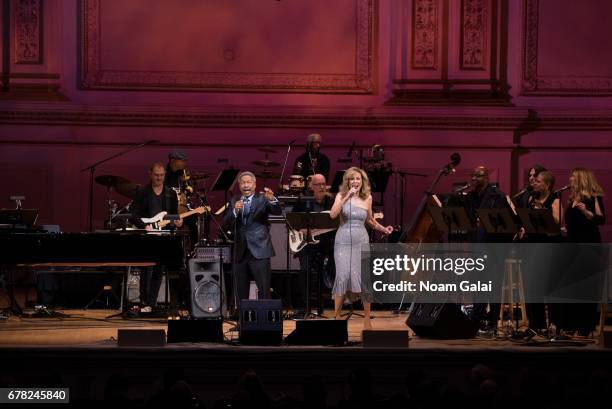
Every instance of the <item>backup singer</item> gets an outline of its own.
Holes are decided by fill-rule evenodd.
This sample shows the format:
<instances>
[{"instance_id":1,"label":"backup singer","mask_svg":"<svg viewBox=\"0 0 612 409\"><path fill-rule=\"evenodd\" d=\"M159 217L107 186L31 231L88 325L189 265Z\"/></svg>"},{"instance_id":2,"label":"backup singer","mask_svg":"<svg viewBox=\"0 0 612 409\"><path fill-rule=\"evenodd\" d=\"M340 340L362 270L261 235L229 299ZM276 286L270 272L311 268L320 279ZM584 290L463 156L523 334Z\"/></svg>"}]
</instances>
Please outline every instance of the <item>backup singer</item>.
<instances>
[{"instance_id":1,"label":"backup singer","mask_svg":"<svg viewBox=\"0 0 612 409\"><path fill-rule=\"evenodd\" d=\"M336 233L334 253L336 268L336 277L332 293L334 297L335 318L339 319L344 297L348 297L349 301L353 301L356 296L360 296L364 306L364 329L371 329L370 315L372 295L362 282L361 265L361 245L369 243L369 237L365 224L386 235L393 232L393 226L384 227L374 219L372 211L372 199L370 185L367 175L361 168L352 167L345 171L341 187L330 212L332 218L341 217L341 225Z\"/></svg>"},{"instance_id":2,"label":"backup singer","mask_svg":"<svg viewBox=\"0 0 612 409\"><path fill-rule=\"evenodd\" d=\"M176 214L178 210L178 202L176 194L169 188L164 185L165 171L165 166L161 163L157 162L152 165L149 171L150 182L137 192L131 207L132 215L132 223L137 227L152 230L153 227L144 223L140 218L150 218L165 210L169 214ZM140 277L140 300L143 305L140 311L145 313L150 312L156 304L165 266L156 266L142 270ZM173 225L180 228L183 224L182 220L175 220Z\"/></svg>"},{"instance_id":3,"label":"backup singer","mask_svg":"<svg viewBox=\"0 0 612 409\"><path fill-rule=\"evenodd\" d=\"M489 174L489 170L484 166L479 166L474 169L471 180L471 184L475 188L467 194L465 202L466 211L472 223L475 228L473 232L469 234L469 241L476 243L495 242L503 242L510 241L512 238L502 234L491 234L487 233L478 218L478 209L491 209L508 208L505 195L495 184L490 183ZM472 318L476 326L480 326L480 329L485 329L491 323L495 328L499 313L500 305L497 303L489 302L490 307L488 312L484 303L475 303L473 309L473 314ZM503 266L497 266L497 268L503 268Z\"/></svg>"},{"instance_id":4,"label":"backup singer","mask_svg":"<svg viewBox=\"0 0 612 409\"><path fill-rule=\"evenodd\" d=\"M521 208L525 208L529 207L528 204L531 198L534 194L534 185L536 181L537 176L542 172L547 170L546 168L537 164L532 166L529 170L528 175L528 183L521 193L514 197L515 203L517 207Z\"/></svg>"},{"instance_id":5,"label":"backup singer","mask_svg":"<svg viewBox=\"0 0 612 409\"><path fill-rule=\"evenodd\" d=\"M570 189L569 201L565 216L568 242L577 243L602 243L599 226L605 224L605 211L603 199L604 193L593 172L581 167L572 170L569 180ZM587 335L595 329L597 319L596 304L590 303L580 304L558 304L559 310L552 318L558 329L577 331L581 335ZM594 274L594 270L598 268L597 263L593 265L583 266L584 276L575 279L583 279L589 274Z\"/></svg>"},{"instance_id":6,"label":"backup singer","mask_svg":"<svg viewBox=\"0 0 612 409\"><path fill-rule=\"evenodd\" d=\"M546 170L542 170L537 175L531 185L533 188L532 194L528 198L527 207L533 209L544 209L550 211L556 223L559 224L561 219L560 208L560 201L557 195L553 191L555 184L555 179L552 173ZM546 328L545 304L541 303L526 303L526 310L530 328L537 330L540 332ZM531 243L552 243L561 241L560 235L535 234L530 234L525 236L525 231L522 227L519 233L519 238ZM555 306L550 304L549 309L549 313L554 310Z\"/></svg>"},{"instance_id":7,"label":"backup singer","mask_svg":"<svg viewBox=\"0 0 612 409\"><path fill-rule=\"evenodd\" d=\"M238 300L248 299L250 282L249 273L256 281L260 299L270 298L271 271L270 258L275 255L270 236L270 224L268 218L268 214L279 215L283 212L279 203L270 189L264 188L263 194L256 193L256 178L254 174L248 171L239 173L238 180L241 196L232 199L223 220L224 229L235 231L235 243L234 247L235 265L235 276Z\"/></svg>"}]
</instances>

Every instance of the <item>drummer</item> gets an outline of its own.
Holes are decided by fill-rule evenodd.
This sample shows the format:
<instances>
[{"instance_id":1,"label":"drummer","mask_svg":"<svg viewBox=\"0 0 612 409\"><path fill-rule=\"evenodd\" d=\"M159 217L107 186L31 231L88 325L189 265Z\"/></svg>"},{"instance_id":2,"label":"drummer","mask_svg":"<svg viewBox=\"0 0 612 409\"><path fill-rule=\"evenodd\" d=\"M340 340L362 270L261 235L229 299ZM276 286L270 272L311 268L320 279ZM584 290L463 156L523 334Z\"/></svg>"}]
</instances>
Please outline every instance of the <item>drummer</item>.
<instances>
[{"instance_id":1,"label":"drummer","mask_svg":"<svg viewBox=\"0 0 612 409\"><path fill-rule=\"evenodd\" d=\"M329 176L330 164L329 158L320 151L322 140L321 134L314 133L309 135L306 140L306 151L296 159L294 166L294 174L301 175L306 179L313 176L315 174L322 174L325 178L327 180Z\"/></svg>"},{"instance_id":2,"label":"drummer","mask_svg":"<svg viewBox=\"0 0 612 409\"><path fill-rule=\"evenodd\" d=\"M187 165L188 157L184 150L178 149L174 149L169 154L169 160L166 166L166 175L164 181L164 185L175 191L179 200L179 214L188 211L187 204L188 200L186 196L185 192L180 192L183 186L184 178L187 174ZM197 215L193 215L183 219L185 226L189 229L190 244L191 242L190 248L198 242L198 238Z\"/></svg>"},{"instance_id":3,"label":"drummer","mask_svg":"<svg viewBox=\"0 0 612 409\"><path fill-rule=\"evenodd\" d=\"M164 182L165 185L171 188L176 191L179 191L181 187L182 179L184 175L184 171L186 170L188 157L184 151L180 149L175 149L169 153L169 159L168 163L166 167L166 176Z\"/></svg>"}]
</instances>

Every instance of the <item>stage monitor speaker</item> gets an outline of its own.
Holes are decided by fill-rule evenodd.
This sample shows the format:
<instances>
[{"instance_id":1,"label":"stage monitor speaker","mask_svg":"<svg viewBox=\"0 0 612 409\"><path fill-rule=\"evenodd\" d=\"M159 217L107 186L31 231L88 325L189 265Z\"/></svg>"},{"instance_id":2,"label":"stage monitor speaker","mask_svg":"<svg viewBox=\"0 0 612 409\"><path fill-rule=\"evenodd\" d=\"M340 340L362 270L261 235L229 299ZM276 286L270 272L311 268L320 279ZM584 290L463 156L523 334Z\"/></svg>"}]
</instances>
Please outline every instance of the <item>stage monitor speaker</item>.
<instances>
[{"instance_id":1,"label":"stage monitor speaker","mask_svg":"<svg viewBox=\"0 0 612 409\"><path fill-rule=\"evenodd\" d=\"M203 319L201 320L168 320L168 343L191 342L223 342L223 333L222 329L223 321L222 319Z\"/></svg>"},{"instance_id":2,"label":"stage monitor speaker","mask_svg":"<svg viewBox=\"0 0 612 409\"><path fill-rule=\"evenodd\" d=\"M362 333L363 348L407 348L409 345L409 334L408 330L364 330Z\"/></svg>"},{"instance_id":3,"label":"stage monitor speaker","mask_svg":"<svg viewBox=\"0 0 612 409\"><path fill-rule=\"evenodd\" d=\"M240 343L247 345L280 345L282 342L283 329L281 300L277 299L249 300L244 299L240 303Z\"/></svg>"},{"instance_id":4,"label":"stage monitor speaker","mask_svg":"<svg viewBox=\"0 0 612 409\"><path fill-rule=\"evenodd\" d=\"M191 317L196 319L207 318L222 318L223 310L223 303L222 278L220 272L220 263L195 258L191 258L188 263L188 268L190 284L190 313Z\"/></svg>"},{"instance_id":5,"label":"stage monitor speaker","mask_svg":"<svg viewBox=\"0 0 612 409\"><path fill-rule=\"evenodd\" d=\"M474 338L476 334L476 329L474 324L466 315L461 312L459 305L447 303L441 304L429 304L417 303L413 305L412 310L406 322L407 325L414 331L416 335L422 338L449 339L463 339Z\"/></svg>"},{"instance_id":6,"label":"stage monitor speaker","mask_svg":"<svg viewBox=\"0 0 612 409\"><path fill-rule=\"evenodd\" d=\"M285 342L291 345L342 345L348 342L348 324L347 320L310 320L304 319L302 320L296 320L296 329L286 337Z\"/></svg>"},{"instance_id":7,"label":"stage monitor speaker","mask_svg":"<svg viewBox=\"0 0 612 409\"><path fill-rule=\"evenodd\" d=\"M117 340L118 346L125 346L129 347L136 346L161 347L165 346L166 340L166 332L162 329L118 329Z\"/></svg>"}]
</instances>

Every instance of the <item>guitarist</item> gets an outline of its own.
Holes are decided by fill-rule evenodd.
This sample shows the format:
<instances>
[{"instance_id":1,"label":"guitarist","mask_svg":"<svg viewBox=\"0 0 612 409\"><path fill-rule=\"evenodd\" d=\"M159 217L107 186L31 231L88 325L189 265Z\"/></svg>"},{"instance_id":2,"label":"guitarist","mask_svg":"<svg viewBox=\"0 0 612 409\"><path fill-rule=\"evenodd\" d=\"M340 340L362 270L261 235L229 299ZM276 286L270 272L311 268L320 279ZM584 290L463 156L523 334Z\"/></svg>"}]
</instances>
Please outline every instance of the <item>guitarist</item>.
<instances>
[{"instance_id":1,"label":"guitarist","mask_svg":"<svg viewBox=\"0 0 612 409\"><path fill-rule=\"evenodd\" d=\"M131 206L132 216L132 222L136 227L151 230L154 228L144 223L140 218L150 218L165 210L169 214L176 214L178 211L178 200L175 192L164 185L164 180L166 173L164 164L157 162L151 166L149 173L150 182L138 191ZM140 311L144 313L150 312L156 303L165 266L157 266L144 269L141 273L140 278L140 298L142 306ZM172 223L179 228L183 225L183 220L177 220Z\"/></svg>"},{"instance_id":2,"label":"guitarist","mask_svg":"<svg viewBox=\"0 0 612 409\"><path fill-rule=\"evenodd\" d=\"M299 282L299 288L301 299L301 307L306 307L306 281L308 276L307 271L307 263L310 267L310 270L319 274L319 283L323 279L322 275L323 263L325 256L332 256L333 250L335 231L322 234L317 237L320 243L314 244L310 244L303 248L298 254L300 263ZM314 174L310 180L309 189L313 193L314 200L310 201L299 201L292 210L294 212L316 212L329 211L333 204L333 199L331 195L327 193L325 176L321 174ZM310 312L306 311L303 312L298 310L295 313L296 317ZM333 263L333 257L329 257L328 261ZM296 305L300 308L300 303Z\"/></svg>"},{"instance_id":3,"label":"guitarist","mask_svg":"<svg viewBox=\"0 0 612 409\"><path fill-rule=\"evenodd\" d=\"M263 194L257 193L256 186L256 177L252 172L244 171L238 175L238 182L241 195L237 197L232 198L223 219L223 229L235 231L234 258L234 268L238 303L243 299L248 299L250 282L249 274L253 277L257 284L260 299L270 299L271 271L271 265L270 258L275 255L270 234L269 214L278 215L282 214L282 210L278 201L269 188L264 188Z\"/></svg>"}]
</instances>

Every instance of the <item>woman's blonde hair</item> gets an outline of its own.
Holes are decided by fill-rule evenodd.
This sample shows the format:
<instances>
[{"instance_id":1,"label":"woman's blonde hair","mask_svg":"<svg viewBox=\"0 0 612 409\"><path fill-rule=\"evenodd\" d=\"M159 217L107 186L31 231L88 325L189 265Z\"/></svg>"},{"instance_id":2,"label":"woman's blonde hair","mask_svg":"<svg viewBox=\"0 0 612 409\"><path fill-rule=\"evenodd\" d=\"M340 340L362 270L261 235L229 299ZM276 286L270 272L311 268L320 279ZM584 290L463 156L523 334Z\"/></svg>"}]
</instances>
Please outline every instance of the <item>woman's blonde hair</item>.
<instances>
[{"instance_id":1,"label":"woman's blonde hair","mask_svg":"<svg viewBox=\"0 0 612 409\"><path fill-rule=\"evenodd\" d=\"M596 196L603 196L604 194L603 190L592 171L582 167L573 168L571 173L575 179L575 184L572 188L569 199L572 201L576 200L579 201L583 199L590 199Z\"/></svg>"},{"instance_id":2,"label":"woman's blonde hair","mask_svg":"<svg viewBox=\"0 0 612 409\"><path fill-rule=\"evenodd\" d=\"M339 189L342 196L346 195L350 189L349 182L350 179L353 175L358 174L361 176L362 182L361 187L359 193L359 197L364 200L371 194L371 189L369 179L365 171L357 167L351 167L345 171L343 177L342 184Z\"/></svg>"}]
</instances>

